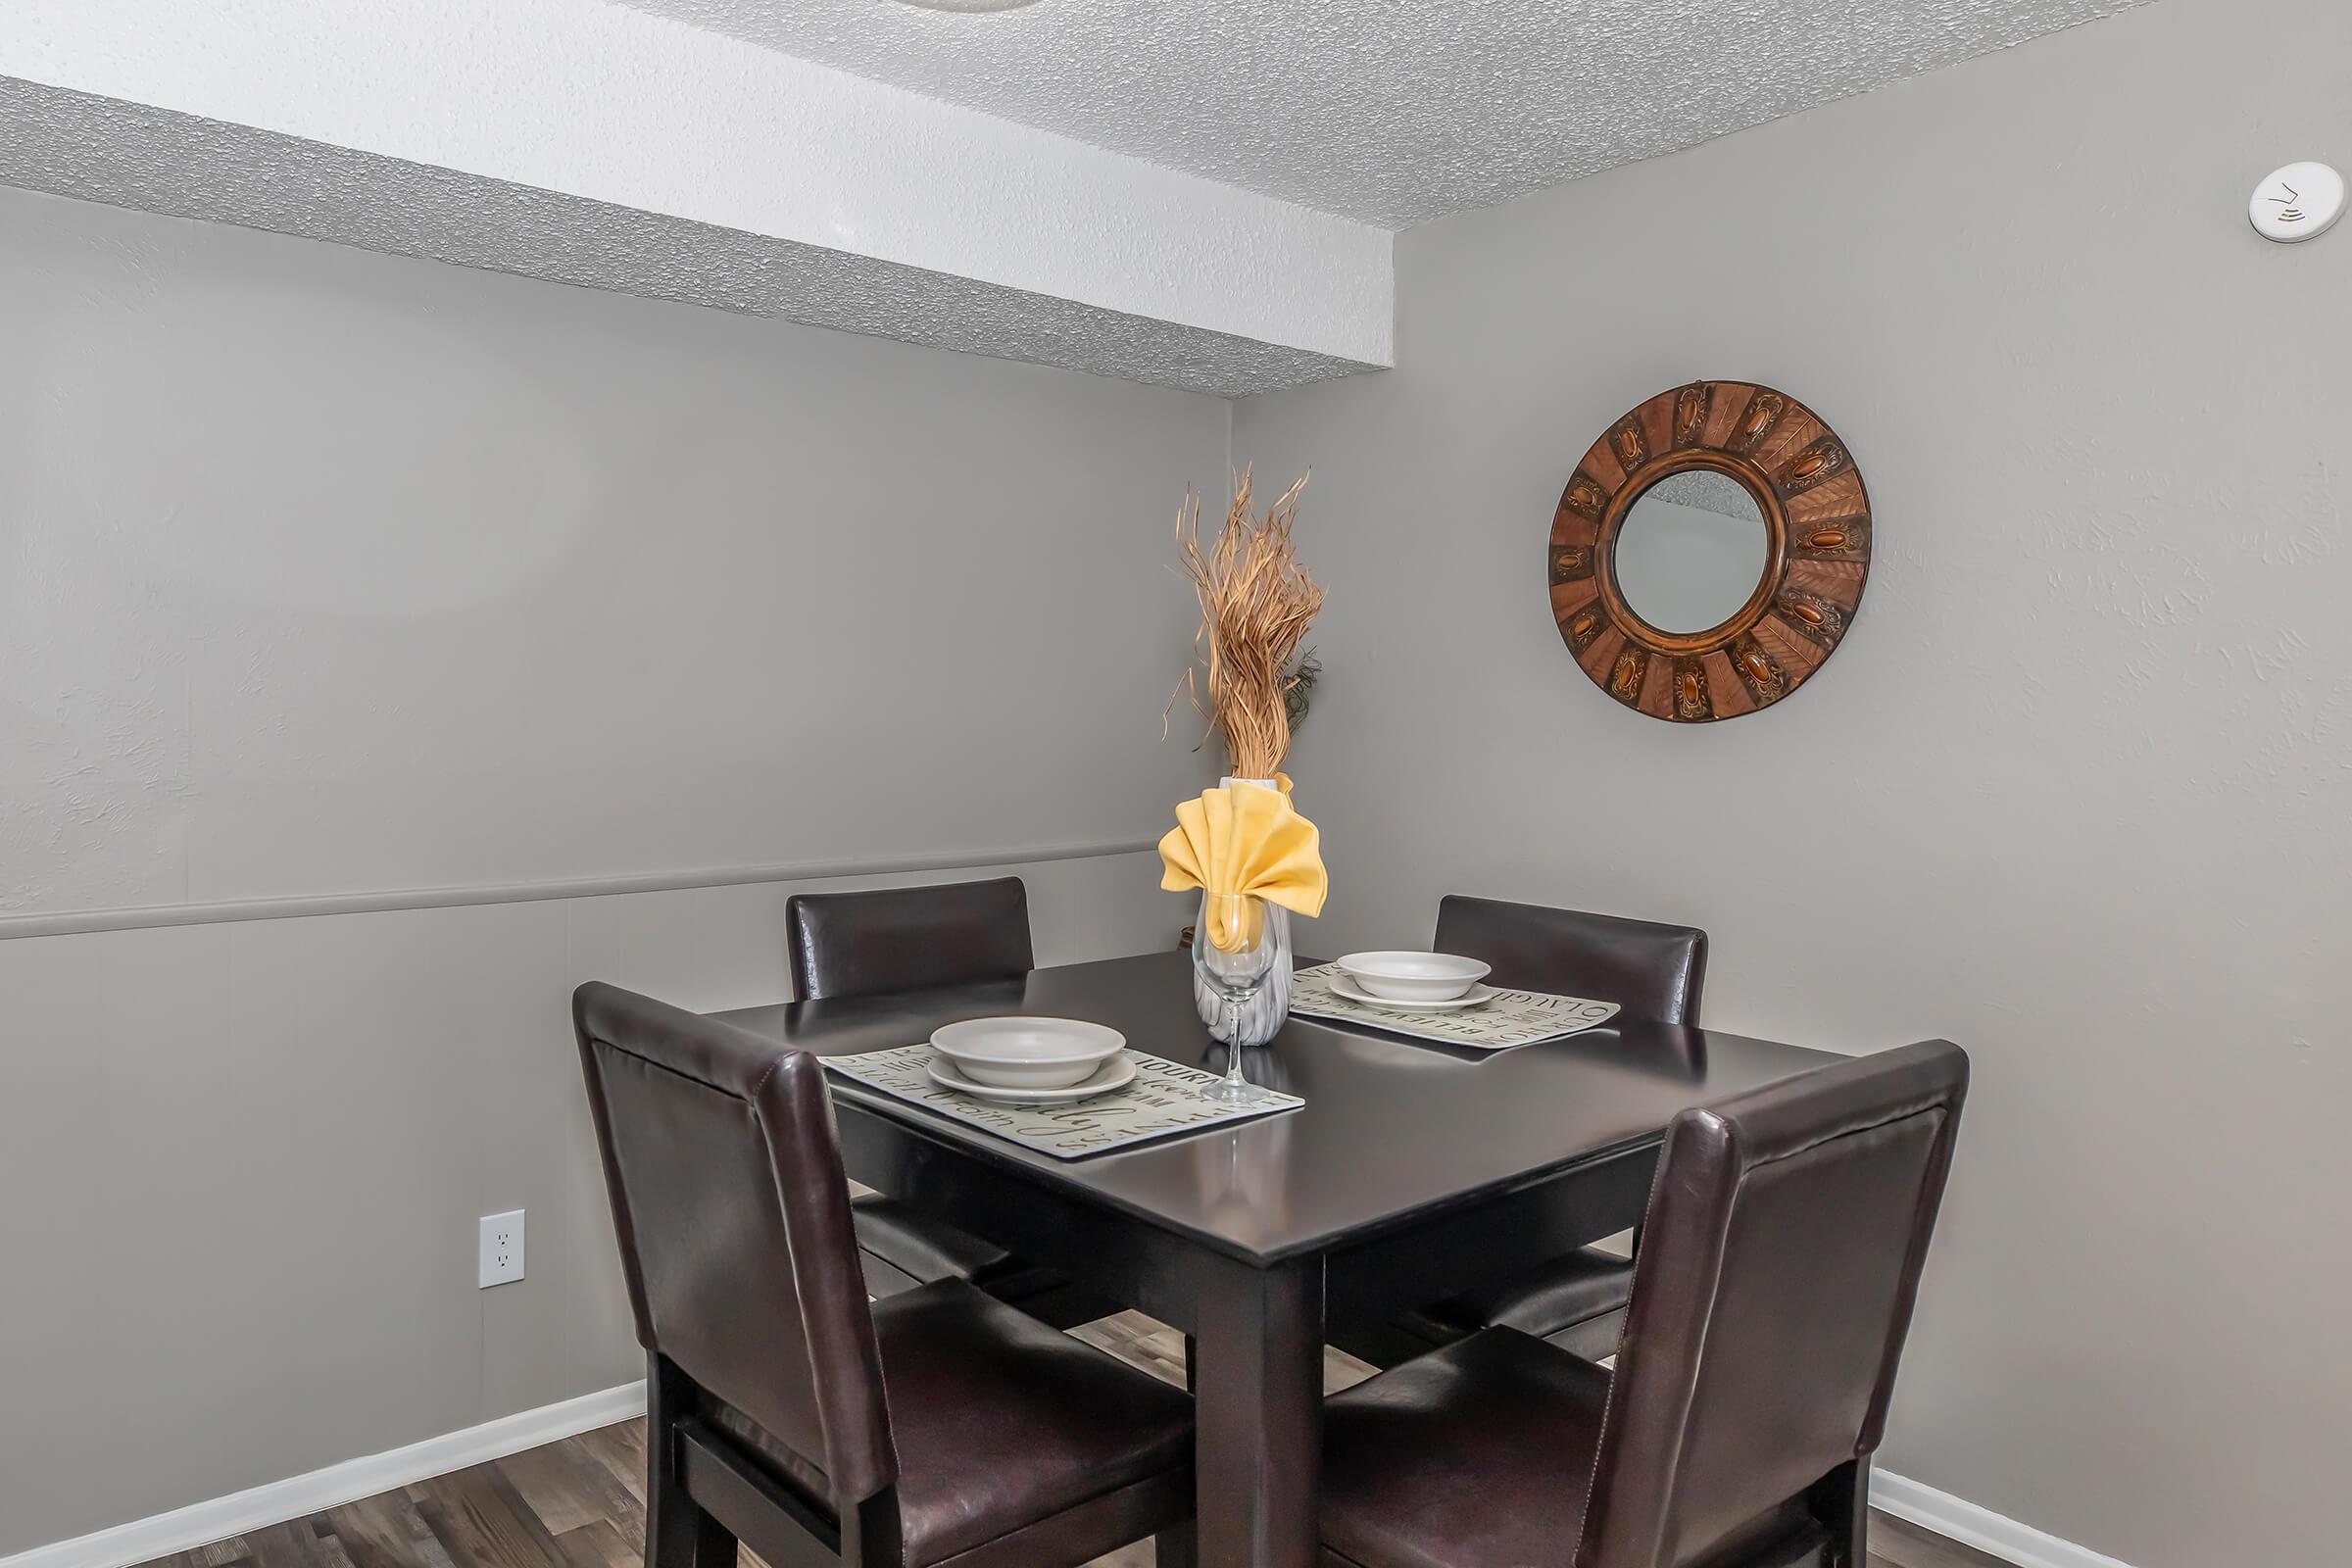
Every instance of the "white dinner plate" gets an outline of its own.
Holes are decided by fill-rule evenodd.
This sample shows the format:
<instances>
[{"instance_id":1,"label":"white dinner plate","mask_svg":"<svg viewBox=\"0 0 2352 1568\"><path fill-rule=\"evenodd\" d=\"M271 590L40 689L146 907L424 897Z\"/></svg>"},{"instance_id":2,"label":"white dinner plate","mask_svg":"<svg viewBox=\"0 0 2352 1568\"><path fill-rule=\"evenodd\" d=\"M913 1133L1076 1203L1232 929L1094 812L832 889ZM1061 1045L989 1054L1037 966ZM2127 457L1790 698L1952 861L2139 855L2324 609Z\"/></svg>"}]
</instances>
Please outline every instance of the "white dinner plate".
<instances>
[{"instance_id":1,"label":"white dinner plate","mask_svg":"<svg viewBox=\"0 0 2352 1568\"><path fill-rule=\"evenodd\" d=\"M1079 1084L1055 1089L1014 1088L978 1083L958 1072L955 1064L936 1054L927 1065L930 1078L941 1086L974 1098L1004 1103L1033 1104L1070 1102L1109 1093L1131 1084L1139 1073L1134 1058L1122 1053Z\"/></svg>"},{"instance_id":2,"label":"white dinner plate","mask_svg":"<svg viewBox=\"0 0 2352 1568\"><path fill-rule=\"evenodd\" d=\"M1327 983L1334 994L1349 1001L1401 1012L1433 1012L1458 1010L1482 1005L1492 1001L1499 994L1495 988L1481 983L1473 985L1469 991L1459 998L1434 1002L1408 1002L1379 997L1364 990L1345 971L1332 973Z\"/></svg>"}]
</instances>

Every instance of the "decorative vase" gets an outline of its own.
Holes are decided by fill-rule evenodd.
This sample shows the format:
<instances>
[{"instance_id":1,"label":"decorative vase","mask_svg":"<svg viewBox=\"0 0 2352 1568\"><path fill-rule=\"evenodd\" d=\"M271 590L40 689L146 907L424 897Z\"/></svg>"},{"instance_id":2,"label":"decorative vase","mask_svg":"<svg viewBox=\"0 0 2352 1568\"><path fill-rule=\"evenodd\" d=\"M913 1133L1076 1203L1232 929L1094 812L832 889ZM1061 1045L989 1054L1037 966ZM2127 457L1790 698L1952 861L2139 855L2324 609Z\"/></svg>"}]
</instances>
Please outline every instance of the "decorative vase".
<instances>
[{"instance_id":1,"label":"decorative vase","mask_svg":"<svg viewBox=\"0 0 2352 1568\"><path fill-rule=\"evenodd\" d=\"M1256 994L1241 1010L1241 1047L1260 1047L1271 1041L1287 1019L1290 1007L1294 960L1287 909L1269 905L1266 911L1276 946L1275 965ZM1196 973L1194 977L1197 1007L1213 1040L1227 1041L1226 1003ZM1224 787L1247 786L1273 789L1280 787L1272 780L1244 779L1228 776L1221 781ZM1205 940L1205 935L1196 934L1196 940Z\"/></svg>"}]
</instances>

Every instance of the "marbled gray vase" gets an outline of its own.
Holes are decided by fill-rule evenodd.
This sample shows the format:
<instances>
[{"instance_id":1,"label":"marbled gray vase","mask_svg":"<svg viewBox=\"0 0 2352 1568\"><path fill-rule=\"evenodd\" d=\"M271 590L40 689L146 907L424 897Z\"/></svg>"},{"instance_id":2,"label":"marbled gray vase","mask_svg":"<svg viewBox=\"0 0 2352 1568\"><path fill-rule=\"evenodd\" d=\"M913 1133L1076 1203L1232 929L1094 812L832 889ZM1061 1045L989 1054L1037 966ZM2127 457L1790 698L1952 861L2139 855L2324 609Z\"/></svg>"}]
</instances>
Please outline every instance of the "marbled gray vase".
<instances>
[{"instance_id":1,"label":"marbled gray vase","mask_svg":"<svg viewBox=\"0 0 2352 1568\"><path fill-rule=\"evenodd\" d=\"M1287 1019L1290 1008L1294 956L1289 926L1289 910L1269 903L1265 907L1275 935L1276 955L1273 968L1257 993L1241 1010L1242 1047L1257 1047L1269 1043ZM1213 1040L1227 1040L1227 1004L1196 971L1194 978L1197 1007ZM1274 780L1239 778L1228 774L1221 781L1221 787L1250 786L1270 789L1280 788Z\"/></svg>"}]
</instances>

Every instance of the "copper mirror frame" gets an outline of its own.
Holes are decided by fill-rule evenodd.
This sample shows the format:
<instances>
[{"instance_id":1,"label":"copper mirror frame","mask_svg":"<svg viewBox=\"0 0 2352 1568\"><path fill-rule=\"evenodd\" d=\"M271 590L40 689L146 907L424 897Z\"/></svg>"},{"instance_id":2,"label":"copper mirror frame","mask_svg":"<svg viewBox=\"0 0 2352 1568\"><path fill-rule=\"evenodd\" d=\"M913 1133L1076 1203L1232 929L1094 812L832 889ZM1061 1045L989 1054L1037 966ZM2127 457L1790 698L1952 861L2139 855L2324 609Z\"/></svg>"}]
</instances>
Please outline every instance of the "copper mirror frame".
<instances>
[{"instance_id":1,"label":"copper mirror frame","mask_svg":"<svg viewBox=\"0 0 2352 1568\"><path fill-rule=\"evenodd\" d=\"M1858 606L1869 571L1872 524L1866 488L1848 450L1826 423L1796 400L1767 387L1735 381L1702 381L1658 394L1610 426L1582 459L1555 511L1546 553L1551 605L1560 632L1581 668L1612 698L1645 714L1670 721L1704 722L1740 716L1777 703L1805 682L1838 648ZM1728 619L1704 631L1677 635L1652 626L1627 606L1614 565L1619 530L1635 502L1656 480L1690 469L1711 469L1741 483L1761 510L1768 538L1763 575L1748 602Z\"/></svg>"}]
</instances>

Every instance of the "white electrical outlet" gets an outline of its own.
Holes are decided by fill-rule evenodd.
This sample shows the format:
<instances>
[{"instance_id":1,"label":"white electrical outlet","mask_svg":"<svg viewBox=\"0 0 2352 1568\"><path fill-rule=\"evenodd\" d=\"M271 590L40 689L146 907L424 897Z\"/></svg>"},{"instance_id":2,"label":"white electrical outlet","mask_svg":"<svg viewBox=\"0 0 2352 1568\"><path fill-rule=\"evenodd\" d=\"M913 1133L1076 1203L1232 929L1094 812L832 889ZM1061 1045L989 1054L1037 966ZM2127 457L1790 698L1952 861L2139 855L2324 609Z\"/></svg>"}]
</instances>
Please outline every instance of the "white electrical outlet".
<instances>
[{"instance_id":1,"label":"white electrical outlet","mask_svg":"<svg viewBox=\"0 0 2352 1568\"><path fill-rule=\"evenodd\" d=\"M478 1286L487 1288L522 1279L525 1273L524 1233L525 1211L519 1209L481 1217L479 1224Z\"/></svg>"}]
</instances>

